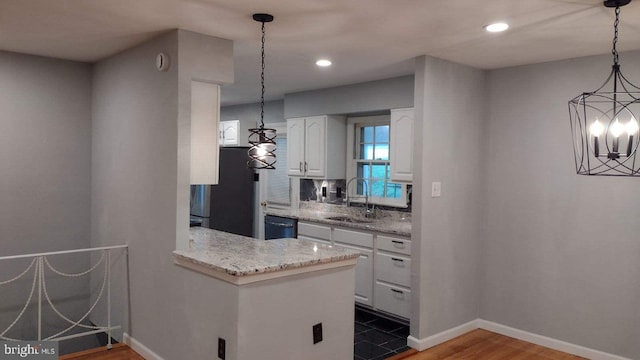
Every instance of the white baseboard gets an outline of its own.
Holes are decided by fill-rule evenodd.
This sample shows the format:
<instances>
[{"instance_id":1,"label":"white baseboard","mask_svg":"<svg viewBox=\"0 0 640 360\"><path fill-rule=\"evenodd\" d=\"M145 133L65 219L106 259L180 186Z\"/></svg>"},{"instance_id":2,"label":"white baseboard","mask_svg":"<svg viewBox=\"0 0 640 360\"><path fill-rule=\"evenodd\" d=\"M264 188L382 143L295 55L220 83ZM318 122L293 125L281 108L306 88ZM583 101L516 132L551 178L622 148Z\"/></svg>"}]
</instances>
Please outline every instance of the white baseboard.
<instances>
[{"instance_id":1,"label":"white baseboard","mask_svg":"<svg viewBox=\"0 0 640 360\"><path fill-rule=\"evenodd\" d=\"M428 337L423 339L418 339L412 336L408 336L408 346L417 350L422 351L447 341L464 334L470 331L474 330L478 328L477 320L473 320L469 322Z\"/></svg>"},{"instance_id":2,"label":"white baseboard","mask_svg":"<svg viewBox=\"0 0 640 360\"><path fill-rule=\"evenodd\" d=\"M593 360L632 360L626 358L596 350L573 344L559 340L536 334L531 333L521 330L485 320L479 319L477 321L478 327L483 329L514 338L575 355Z\"/></svg>"},{"instance_id":3,"label":"white baseboard","mask_svg":"<svg viewBox=\"0 0 640 360\"><path fill-rule=\"evenodd\" d=\"M147 360L165 360L155 353L143 344L134 338L127 333L123 333L123 340L125 344L126 344L143 357Z\"/></svg>"}]
</instances>

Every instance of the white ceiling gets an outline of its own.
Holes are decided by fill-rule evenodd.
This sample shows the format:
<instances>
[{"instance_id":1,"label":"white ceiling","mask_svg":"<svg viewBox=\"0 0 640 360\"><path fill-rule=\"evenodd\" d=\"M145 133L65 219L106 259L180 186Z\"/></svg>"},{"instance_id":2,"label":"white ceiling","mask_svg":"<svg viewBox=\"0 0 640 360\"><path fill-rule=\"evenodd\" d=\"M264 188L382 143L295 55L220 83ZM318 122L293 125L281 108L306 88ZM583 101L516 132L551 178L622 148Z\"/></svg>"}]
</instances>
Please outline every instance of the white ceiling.
<instances>
[{"instance_id":1,"label":"white ceiling","mask_svg":"<svg viewBox=\"0 0 640 360\"><path fill-rule=\"evenodd\" d=\"M272 0L0 0L0 49L24 53L91 62L107 57L169 29L180 28L233 40L236 83L223 88L223 105L259 101L259 52L260 24L251 19L254 12L267 12L275 15L275 21L266 25L267 37L267 99L281 99L285 93L336 86L409 74L413 73L413 57L425 54L484 69L492 69L610 52L614 14L612 9L604 8L600 0ZM640 0L622 8L619 50L640 49ZM483 31L482 26L498 20L506 21L512 26L506 33L490 34ZM335 65L326 69L317 68L313 62L320 57L330 58Z\"/></svg>"}]
</instances>

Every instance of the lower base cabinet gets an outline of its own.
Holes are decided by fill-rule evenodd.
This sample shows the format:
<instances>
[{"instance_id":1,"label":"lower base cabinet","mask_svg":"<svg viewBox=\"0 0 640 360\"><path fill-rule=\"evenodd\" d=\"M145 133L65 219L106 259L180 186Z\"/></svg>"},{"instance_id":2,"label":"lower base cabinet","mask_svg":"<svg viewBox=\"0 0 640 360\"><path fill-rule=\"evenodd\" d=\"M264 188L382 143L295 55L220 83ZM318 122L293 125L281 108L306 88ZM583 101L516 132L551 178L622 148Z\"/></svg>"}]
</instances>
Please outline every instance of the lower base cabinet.
<instances>
[{"instance_id":1,"label":"lower base cabinet","mask_svg":"<svg viewBox=\"0 0 640 360\"><path fill-rule=\"evenodd\" d=\"M375 307L380 310L406 318L410 318L411 304L411 291L403 287L396 286L378 281L376 281L375 290Z\"/></svg>"},{"instance_id":2,"label":"lower base cabinet","mask_svg":"<svg viewBox=\"0 0 640 360\"><path fill-rule=\"evenodd\" d=\"M403 318L410 318L411 300L410 275L410 257L411 241L407 238L389 236L385 234L367 231L361 231L326 225L299 221L298 226L298 238L312 241L323 244L340 246L359 251L361 255L356 266L355 277L355 302Z\"/></svg>"}]
</instances>

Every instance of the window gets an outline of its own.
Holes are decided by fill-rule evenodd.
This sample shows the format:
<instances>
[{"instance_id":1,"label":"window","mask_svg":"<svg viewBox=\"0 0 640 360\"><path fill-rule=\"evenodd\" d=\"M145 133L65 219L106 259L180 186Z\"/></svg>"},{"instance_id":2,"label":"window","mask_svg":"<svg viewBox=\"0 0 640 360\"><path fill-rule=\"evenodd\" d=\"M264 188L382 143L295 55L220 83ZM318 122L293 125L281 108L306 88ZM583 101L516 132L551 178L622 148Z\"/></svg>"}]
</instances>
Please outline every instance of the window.
<instances>
[{"instance_id":1,"label":"window","mask_svg":"<svg viewBox=\"0 0 640 360\"><path fill-rule=\"evenodd\" d=\"M265 173L268 177L267 186L267 202L284 205L291 205L290 192L290 179L287 173L286 163L287 141L286 135L278 134L279 135L276 139L276 149L278 156L278 161L274 170L269 170Z\"/></svg>"},{"instance_id":2,"label":"window","mask_svg":"<svg viewBox=\"0 0 640 360\"><path fill-rule=\"evenodd\" d=\"M389 132L390 128L389 121L389 116L373 116L371 117L364 117L350 118L349 123L353 130L353 135L350 147L354 155L350 165L349 178L356 176L365 180L364 182L357 181L357 191L354 186L349 190L363 196L365 192L368 193L370 203L401 207L406 207L405 185L398 183L390 182L390 170L389 149L390 141Z\"/></svg>"}]
</instances>

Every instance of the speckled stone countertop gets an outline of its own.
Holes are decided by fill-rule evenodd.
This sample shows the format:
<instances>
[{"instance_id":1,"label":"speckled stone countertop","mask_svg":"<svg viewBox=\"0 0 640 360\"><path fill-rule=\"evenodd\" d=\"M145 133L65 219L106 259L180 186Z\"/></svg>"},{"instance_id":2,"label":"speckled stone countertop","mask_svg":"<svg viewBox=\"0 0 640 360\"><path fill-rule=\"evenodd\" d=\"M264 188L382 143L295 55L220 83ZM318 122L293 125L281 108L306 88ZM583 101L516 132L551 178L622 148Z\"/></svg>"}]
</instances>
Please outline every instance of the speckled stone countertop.
<instances>
[{"instance_id":1,"label":"speckled stone countertop","mask_svg":"<svg viewBox=\"0 0 640 360\"><path fill-rule=\"evenodd\" d=\"M274 209L270 208L265 211L266 214L271 215L297 219L299 220L320 223L335 226L345 227L372 231L403 236L411 236L411 214L392 211L379 211L377 219L365 219L372 222L348 222L326 219L329 217L341 216L346 215L361 219L363 210L362 208L349 208L342 206L319 204L305 204L297 209L292 208L282 209Z\"/></svg>"},{"instance_id":2,"label":"speckled stone countertop","mask_svg":"<svg viewBox=\"0 0 640 360\"><path fill-rule=\"evenodd\" d=\"M296 239L280 239L265 241L206 228L196 227L190 229L190 250L174 250L174 258L179 265L193 265L207 269L209 274L234 283L242 283L229 277L247 277L252 275L272 273L295 269L301 269L317 265L334 263L347 260L353 260L353 265L359 256L359 252L340 247L332 247L318 244L308 241ZM192 266L187 266L195 270L200 271Z\"/></svg>"}]
</instances>

